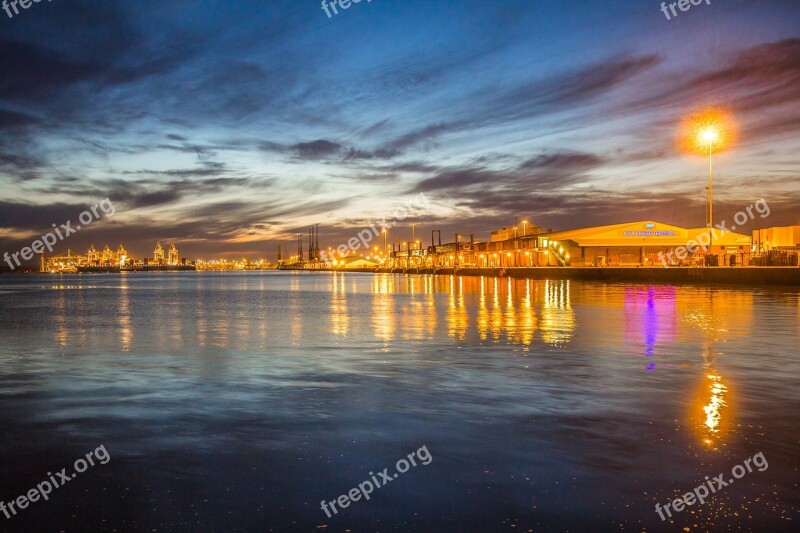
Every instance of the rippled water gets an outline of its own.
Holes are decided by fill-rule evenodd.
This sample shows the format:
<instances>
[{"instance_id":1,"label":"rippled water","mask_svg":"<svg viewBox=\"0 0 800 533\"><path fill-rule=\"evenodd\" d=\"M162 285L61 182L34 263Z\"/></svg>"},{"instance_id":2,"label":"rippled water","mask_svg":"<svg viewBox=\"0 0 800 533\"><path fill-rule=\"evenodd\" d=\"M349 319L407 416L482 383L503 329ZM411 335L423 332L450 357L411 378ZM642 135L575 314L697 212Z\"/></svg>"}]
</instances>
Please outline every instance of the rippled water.
<instances>
[{"instance_id":1,"label":"rippled water","mask_svg":"<svg viewBox=\"0 0 800 533\"><path fill-rule=\"evenodd\" d=\"M260 272L37 276L0 276L0 499L7 503L102 444L111 456L110 463L93 467L10 519L0 514L1 530L237 531L342 530L572 530L795 530L799 523L800 409L800 300L796 289L755 290L448 277ZM754 470L708 499L662 522L654 509L681 495L760 452L769 463L764 471ZM320 509L321 500L331 501L424 445L434 460L416 467L330 518Z\"/></svg>"}]
</instances>

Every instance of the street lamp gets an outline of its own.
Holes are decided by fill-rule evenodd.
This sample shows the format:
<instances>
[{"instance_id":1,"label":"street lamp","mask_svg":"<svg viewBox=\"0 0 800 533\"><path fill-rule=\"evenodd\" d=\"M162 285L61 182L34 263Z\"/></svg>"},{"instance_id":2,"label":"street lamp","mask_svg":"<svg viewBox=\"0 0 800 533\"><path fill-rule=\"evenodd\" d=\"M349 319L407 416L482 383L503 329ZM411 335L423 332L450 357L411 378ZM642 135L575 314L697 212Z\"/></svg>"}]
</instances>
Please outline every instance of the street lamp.
<instances>
[{"instance_id":1,"label":"street lamp","mask_svg":"<svg viewBox=\"0 0 800 533\"><path fill-rule=\"evenodd\" d=\"M707 225L710 229L713 225L713 181L712 160L713 148L719 137L719 133L716 127L712 126L708 126L702 130L699 135L698 142L708 147L709 165L709 178L708 197L707 220Z\"/></svg>"},{"instance_id":2,"label":"street lamp","mask_svg":"<svg viewBox=\"0 0 800 533\"><path fill-rule=\"evenodd\" d=\"M709 182L707 198L707 226L709 229L709 246L713 246L713 180L712 161L713 147L719 136L717 129L713 126L709 126L701 130L698 142L708 146L709 166Z\"/></svg>"},{"instance_id":3,"label":"street lamp","mask_svg":"<svg viewBox=\"0 0 800 533\"><path fill-rule=\"evenodd\" d=\"M526 227L529 221L525 220L523 222L523 236L526 236Z\"/></svg>"},{"instance_id":4,"label":"street lamp","mask_svg":"<svg viewBox=\"0 0 800 533\"><path fill-rule=\"evenodd\" d=\"M737 135L737 126L729 113L723 109L706 109L686 117L681 121L679 143L680 150L690 153L701 154L708 157L709 181L707 189L706 216L706 224L709 229L709 246L713 238L713 153L719 153L735 142Z\"/></svg>"},{"instance_id":5,"label":"street lamp","mask_svg":"<svg viewBox=\"0 0 800 533\"><path fill-rule=\"evenodd\" d=\"M385 227L382 231L382 232L384 236L384 251L385 253L388 252L387 243L387 235L388 233L386 228Z\"/></svg>"}]
</instances>

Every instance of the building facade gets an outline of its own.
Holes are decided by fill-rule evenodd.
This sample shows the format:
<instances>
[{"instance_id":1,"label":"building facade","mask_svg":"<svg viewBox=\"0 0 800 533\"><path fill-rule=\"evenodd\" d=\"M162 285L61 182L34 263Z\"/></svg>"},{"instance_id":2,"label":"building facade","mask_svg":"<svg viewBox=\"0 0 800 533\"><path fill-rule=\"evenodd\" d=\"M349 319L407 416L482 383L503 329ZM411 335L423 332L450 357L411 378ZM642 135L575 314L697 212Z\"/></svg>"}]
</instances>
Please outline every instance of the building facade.
<instances>
[{"instance_id":1,"label":"building facade","mask_svg":"<svg viewBox=\"0 0 800 533\"><path fill-rule=\"evenodd\" d=\"M544 236L547 242L543 243L559 261L564 261L573 266L658 266L669 265L698 266L706 264L731 265L746 265L750 261L752 240L750 236L714 228L684 228L649 220L635 222L579 229L550 233Z\"/></svg>"},{"instance_id":2,"label":"building facade","mask_svg":"<svg viewBox=\"0 0 800 533\"><path fill-rule=\"evenodd\" d=\"M481 268L502 268L560 266L591 267L614 266L654 266L749 265L753 251L753 239L748 235L706 228L684 228L650 220L619 224L584 228L555 232L542 232L541 228L524 222L525 227L508 227L493 231L489 242L461 242L458 238L453 242L429 247L421 262L427 267L442 268L474 267ZM395 256L397 266L406 266L412 259L399 252ZM774 232L771 242L776 242L777 236L787 232ZM793 238L783 237L782 242L788 242Z\"/></svg>"}]
</instances>

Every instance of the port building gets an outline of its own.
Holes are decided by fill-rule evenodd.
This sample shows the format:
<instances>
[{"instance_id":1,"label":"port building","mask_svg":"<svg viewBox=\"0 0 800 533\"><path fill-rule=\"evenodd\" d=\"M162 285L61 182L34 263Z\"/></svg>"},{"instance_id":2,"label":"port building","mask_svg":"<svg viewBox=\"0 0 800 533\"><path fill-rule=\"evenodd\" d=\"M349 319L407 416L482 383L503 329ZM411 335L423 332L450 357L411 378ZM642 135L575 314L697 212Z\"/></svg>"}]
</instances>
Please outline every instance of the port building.
<instances>
[{"instance_id":1,"label":"port building","mask_svg":"<svg viewBox=\"0 0 800 533\"><path fill-rule=\"evenodd\" d=\"M667 264L688 266L706 264L706 256L714 257L712 264L725 265L747 265L752 249L752 239L749 235L707 227L685 228L650 220L577 229L543 234L541 243L558 261L563 260L573 266L663 266L662 258L667 258Z\"/></svg>"},{"instance_id":2,"label":"port building","mask_svg":"<svg viewBox=\"0 0 800 533\"><path fill-rule=\"evenodd\" d=\"M752 233L753 244L756 251L765 252L773 250L800 250L800 224L795 226L773 227L755 230Z\"/></svg>"},{"instance_id":3,"label":"port building","mask_svg":"<svg viewBox=\"0 0 800 533\"><path fill-rule=\"evenodd\" d=\"M749 235L705 227L685 228L651 220L582 228L555 232L525 222L518 226L512 226L493 231L489 242L462 242L457 235L453 242L430 246L420 262L425 266L438 268L467 267L489 268L559 266L663 266L665 260L670 265L696 266L705 265L748 265L751 257L753 240ZM405 266L401 260L407 259L397 252L394 259L401 259L400 266Z\"/></svg>"},{"instance_id":4,"label":"port building","mask_svg":"<svg viewBox=\"0 0 800 533\"><path fill-rule=\"evenodd\" d=\"M773 227L754 230L752 236L754 253L759 258L754 262L760 266L800 266L800 225Z\"/></svg>"}]
</instances>

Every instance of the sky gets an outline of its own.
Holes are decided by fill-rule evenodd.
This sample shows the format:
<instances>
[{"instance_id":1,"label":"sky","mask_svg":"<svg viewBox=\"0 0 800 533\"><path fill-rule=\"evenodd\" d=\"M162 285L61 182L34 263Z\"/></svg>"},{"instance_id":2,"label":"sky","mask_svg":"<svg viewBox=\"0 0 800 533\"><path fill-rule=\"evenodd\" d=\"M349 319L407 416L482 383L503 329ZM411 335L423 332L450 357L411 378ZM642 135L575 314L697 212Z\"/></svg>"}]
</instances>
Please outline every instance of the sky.
<instances>
[{"instance_id":1,"label":"sky","mask_svg":"<svg viewBox=\"0 0 800 533\"><path fill-rule=\"evenodd\" d=\"M418 238L429 242L431 229L441 230L444 242L460 231L487 240L491 231L524 219L538 226L560 230L649 219L689 227L704 226L708 159L679 150L680 124L685 117L708 108L723 108L735 120L737 139L714 157L715 221L729 217L763 197L770 207L770 217L751 221L752 229L800 223L800 1L711 0L667 18L656 0L363 1L328 17L317 0L97 1L55 0L35 3L11 17L0 11L0 251L17 251L51 229L108 197L116 210L59 242L57 252L123 242L134 257L150 256L156 241L173 242L190 258L238 257L275 259L279 241L294 252L296 237L320 223L320 245L336 247L423 193L428 202L389 230L389 241L410 241L412 221Z\"/></svg>"}]
</instances>

